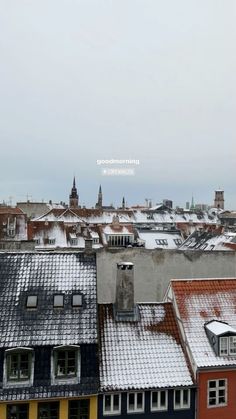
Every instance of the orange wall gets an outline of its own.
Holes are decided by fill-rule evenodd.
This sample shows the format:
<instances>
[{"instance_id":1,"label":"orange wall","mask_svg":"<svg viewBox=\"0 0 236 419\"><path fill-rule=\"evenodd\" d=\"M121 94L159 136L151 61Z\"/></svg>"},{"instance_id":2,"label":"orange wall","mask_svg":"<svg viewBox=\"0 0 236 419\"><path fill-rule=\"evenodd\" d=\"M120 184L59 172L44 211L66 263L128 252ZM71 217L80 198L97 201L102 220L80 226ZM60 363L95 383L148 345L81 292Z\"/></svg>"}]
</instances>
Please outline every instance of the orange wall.
<instances>
[{"instance_id":1,"label":"orange wall","mask_svg":"<svg viewBox=\"0 0 236 419\"><path fill-rule=\"evenodd\" d=\"M200 372L198 378L198 383L197 406L197 419L231 419L236 418L236 371L219 370L215 372L214 371L206 372ZM215 407L207 408L207 401L208 391L207 393L208 385L208 380L213 380L216 379L227 379L227 405L220 407Z\"/></svg>"}]
</instances>

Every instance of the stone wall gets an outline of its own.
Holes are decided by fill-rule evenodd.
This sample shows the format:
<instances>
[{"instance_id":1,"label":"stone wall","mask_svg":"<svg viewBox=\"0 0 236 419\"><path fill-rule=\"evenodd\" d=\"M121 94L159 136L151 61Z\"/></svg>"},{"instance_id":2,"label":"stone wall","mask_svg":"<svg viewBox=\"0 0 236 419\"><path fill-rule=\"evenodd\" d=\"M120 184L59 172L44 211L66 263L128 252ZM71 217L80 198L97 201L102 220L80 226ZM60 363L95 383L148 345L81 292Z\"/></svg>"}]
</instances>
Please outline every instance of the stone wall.
<instances>
[{"instance_id":1,"label":"stone wall","mask_svg":"<svg viewBox=\"0 0 236 419\"><path fill-rule=\"evenodd\" d=\"M97 253L98 302L115 302L116 276L117 263L123 261L134 263L134 297L136 302L146 302L161 301L167 288L170 279L177 278L205 278L236 277L236 256L235 252L213 251L213 252L166 250L149 250L141 248L128 248L124 249L100 249Z\"/></svg>"}]
</instances>

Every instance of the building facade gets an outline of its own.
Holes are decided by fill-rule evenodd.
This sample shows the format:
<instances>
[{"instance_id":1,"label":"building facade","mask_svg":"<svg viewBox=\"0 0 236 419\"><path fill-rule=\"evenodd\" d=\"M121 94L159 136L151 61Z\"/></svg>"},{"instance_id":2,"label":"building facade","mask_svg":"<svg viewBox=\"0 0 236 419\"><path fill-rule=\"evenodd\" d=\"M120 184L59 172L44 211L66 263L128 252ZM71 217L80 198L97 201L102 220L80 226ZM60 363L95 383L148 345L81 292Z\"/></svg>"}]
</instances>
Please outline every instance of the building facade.
<instances>
[{"instance_id":1,"label":"building facade","mask_svg":"<svg viewBox=\"0 0 236 419\"><path fill-rule=\"evenodd\" d=\"M95 259L78 253L71 254L60 253L51 254L47 253L29 253L25 254L9 253L0 254L0 302L1 306L0 325L0 419L95 419L97 415L98 369L96 287L96 266Z\"/></svg>"}]
</instances>

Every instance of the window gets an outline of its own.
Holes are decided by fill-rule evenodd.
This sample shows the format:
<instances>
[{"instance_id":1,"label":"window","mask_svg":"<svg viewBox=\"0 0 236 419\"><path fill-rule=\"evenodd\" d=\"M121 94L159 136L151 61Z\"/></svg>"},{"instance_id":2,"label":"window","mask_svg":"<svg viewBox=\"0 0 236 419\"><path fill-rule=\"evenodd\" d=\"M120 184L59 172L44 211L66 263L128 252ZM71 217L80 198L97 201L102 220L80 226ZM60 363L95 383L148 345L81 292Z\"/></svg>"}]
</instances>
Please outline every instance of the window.
<instances>
[{"instance_id":1,"label":"window","mask_svg":"<svg viewBox=\"0 0 236 419\"><path fill-rule=\"evenodd\" d=\"M227 384L227 380L225 379L218 379L216 380L209 380L208 383L208 407L223 406L227 404L227 396L226 392Z\"/></svg>"},{"instance_id":2,"label":"window","mask_svg":"<svg viewBox=\"0 0 236 419\"><path fill-rule=\"evenodd\" d=\"M59 294L60 295L54 295L54 304L53 304L55 308L59 308L64 307L64 296Z\"/></svg>"},{"instance_id":3,"label":"window","mask_svg":"<svg viewBox=\"0 0 236 419\"><path fill-rule=\"evenodd\" d=\"M7 383L12 383L29 381L31 379L32 371L32 349L19 349L21 348L12 350L12 349L6 351L6 375Z\"/></svg>"},{"instance_id":4,"label":"window","mask_svg":"<svg viewBox=\"0 0 236 419\"><path fill-rule=\"evenodd\" d=\"M153 391L151 394L151 411L160 411L167 410L168 406L168 391L166 390L162 390L160 391Z\"/></svg>"},{"instance_id":5,"label":"window","mask_svg":"<svg viewBox=\"0 0 236 419\"><path fill-rule=\"evenodd\" d=\"M158 245L162 245L167 246L168 244L168 243L167 239L155 239L156 244Z\"/></svg>"},{"instance_id":6,"label":"window","mask_svg":"<svg viewBox=\"0 0 236 419\"><path fill-rule=\"evenodd\" d=\"M229 339L229 353L233 355L236 354L236 336L230 336Z\"/></svg>"},{"instance_id":7,"label":"window","mask_svg":"<svg viewBox=\"0 0 236 419\"><path fill-rule=\"evenodd\" d=\"M228 337L220 337L220 355L227 355L228 353Z\"/></svg>"},{"instance_id":8,"label":"window","mask_svg":"<svg viewBox=\"0 0 236 419\"><path fill-rule=\"evenodd\" d=\"M73 400L69 401L69 406L68 419L89 419L89 405L90 401L87 399L83 399L85 400Z\"/></svg>"},{"instance_id":9,"label":"window","mask_svg":"<svg viewBox=\"0 0 236 419\"><path fill-rule=\"evenodd\" d=\"M38 405L38 419L59 419L59 402L39 402Z\"/></svg>"},{"instance_id":10,"label":"window","mask_svg":"<svg viewBox=\"0 0 236 419\"><path fill-rule=\"evenodd\" d=\"M28 404L10 404L12 405L7 405L7 419L28 419L29 415L29 413L28 415L29 409Z\"/></svg>"},{"instance_id":11,"label":"window","mask_svg":"<svg viewBox=\"0 0 236 419\"><path fill-rule=\"evenodd\" d=\"M26 306L28 308L36 308L37 306L37 296L35 296L31 295L33 296L29 296L27 297Z\"/></svg>"},{"instance_id":12,"label":"window","mask_svg":"<svg viewBox=\"0 0 236 419\"><path fill-rule=\"evenodd\" d=\"M230 337L223 336L225 337L220 337L220 355L224 356L227 355L236 355L236 336L228 336Z\"/></svg>"},{"instance_id":13,"label":"window","mask_svg":"<svg viewBox=\"0 0 236 419\"><path fill-rule=\"evenodd\" d=\"M105 415L116 414L120 414L121 412L121 394L117 393L118 394L107 394L103 396L103 414Z\"/></svg>"},{"instance_id":14,"label":"window","mask_svg":"<svg viewBox=\"0 0 236 419\"><path fill-rule=\"evenodd\" d=\"M190 407L190 390L188 389L176 389L178 390L174 390L174 408L175 410L180 409L186 409Z\"/></svg>"},{"instance_id":15,"label":"window","mask_svg":"<svg viewBox=\"0 0 236 419\"><path fill-rule=\"evenodd\" d=\"M143 412L144 410L144 393L142 392L137 392L133 393L128 393L127 396L127 409L128 413L137 412Z\"/></svg>"},{"instance_id":16,"label":"window","mask_svg":"<svg viewBox=\"0 0 236 419\"><path fill-rule=\"evenodd\" d=\"M36 245L39 245L40 243L40 238L37 238L34 240Z\"/></svg>"},{"instance_id":17,"label":"window","mask_svg":"<svg viewBox=\"0 0 236 419\"><path fill-rule=\"evenodd\" d=\"M75 307L81 307L82 305L82 295L80 294L73 294L72 297L72 306Z\"/></svg>"},{"instance_id":18,"label":"window","mask_svg":"<svg viewBox=\"0 0 236 419\"><path fill-rule=\"evenodd\" d=\"M99 244L99 238L93 238L93 244Z\"/></svg>"},{"instance_id":19,"label":"window","mask_svg":"<svg viewBox=\"0 0 236 419\"><path fill-rule=\"evenodd\" d=\"M174 243L178 246L182 244L182 240L180 239L174 239Z\"/></svg>"},{"instance_id":20,"label":"window","mask_svg":"<svg viewBox=\"0 0 236 419\"><path fill-rule=\"evenodd\" d=\"M77 377L78 375L78 351L79 347L73 347L75 346L71 347L64 347L54 348L53 354L54 368L54 375L56 382L59 380L69 379L73 379Z\"/></svg>"},{"instance_id":21,"label":"window","mask_svg":"<svg viewBox=\"0 0 236 419\"><path fill-rule=\"evenodd\" d=\"M77 246L78 244L78 238L77 237L75 238L71 238L71 245L73 246Z\"/></svg>"},{"instance_id":22,"label":"window","mask_svg":"<svg viewBox=\"0 0 236 419\"><path fill-rule=\"evenodd\" d=\"M55 239L53 238L49 238L48 241L49 246L50 245L54 245L55 243Z\"/></svg>"}]
</instances>

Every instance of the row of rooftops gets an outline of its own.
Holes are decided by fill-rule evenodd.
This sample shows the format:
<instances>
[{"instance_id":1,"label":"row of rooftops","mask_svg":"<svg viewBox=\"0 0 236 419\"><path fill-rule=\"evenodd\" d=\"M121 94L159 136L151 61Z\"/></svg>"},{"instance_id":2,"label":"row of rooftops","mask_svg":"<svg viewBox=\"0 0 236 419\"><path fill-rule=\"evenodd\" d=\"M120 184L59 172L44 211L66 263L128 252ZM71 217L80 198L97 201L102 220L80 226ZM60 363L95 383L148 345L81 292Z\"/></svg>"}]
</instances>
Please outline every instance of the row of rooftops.
<instances>
[{"instance_id":1,"label":"row of rooftops","mask_svg":"<svg viewBox=\"0 0 236 419\"><path fill-rule=\"evenodd\" d=\"M223 336L236 337L236 279L210 279L172 280L166 293L165 302L134 304L133 294L134 266L129 262L117 264L117 295L115 304L100 304L97 312L96 285L96 261L94 256L87 256L81 253L49 253L0 253L0 346L2 350L10 348L27 347L82 345L94 344L99 346L100 369L100 387L102 391L180 387L194 385L194 379L197 368L236 367L236 350L224 355L220 354L209 334L214 334L216 340ZM83 306L75 311L69 302L73 294L83 295ZM62 294L68 303L56 311L52 303L55 294ZM27 296L36 295L39 302L36 309L28 310L25 303Z\"/></svg>"},{"instance_id":2,"label":"row of rooftops","mask_svg":"<svg viewBox=\"0 0 236 419\"><path fill-rule=\"evenodd\" d=\"M85 249L87 240L91 240L91 248L96 249L103 247L117 247L140 246L150 249L160 248L164 249L201 250L235 250L235 232L224 232L221 225L218 212L204 213L180 213L163 206L154 210L111 210L70 208L52 209L38 218L27 221L26 216L20 209L6 208L0 214L0 250L15 249L22 247L17 246L17 242L21 243L23 249L28 249L31 244L31 249L46 249L50 250L72 248Z\"/></svg>"}]
</instances>

